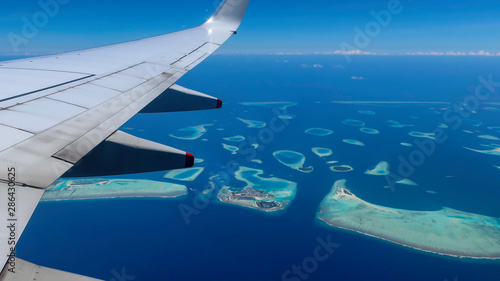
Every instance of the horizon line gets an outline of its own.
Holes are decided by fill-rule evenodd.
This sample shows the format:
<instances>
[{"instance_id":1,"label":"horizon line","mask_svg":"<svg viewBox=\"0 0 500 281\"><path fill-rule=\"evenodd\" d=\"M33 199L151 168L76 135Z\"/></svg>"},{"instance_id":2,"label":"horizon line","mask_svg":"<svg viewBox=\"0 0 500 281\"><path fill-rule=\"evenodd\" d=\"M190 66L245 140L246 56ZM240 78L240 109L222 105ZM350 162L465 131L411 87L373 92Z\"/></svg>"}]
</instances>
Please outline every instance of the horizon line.
<instances>
[{"instance_id":1,"label":"horizon line","mask_svg":"<svg viewBox=\"0 0 500 281\"><path fill-rule=\"evenodd\" d=\"M424 52L420 51L414 52L372 52L357 50L341 51L343 50L338 50L331 52L256 52L217 52L212 55L275 55L279 56L290 55L298 56L307 55L326 55L357 56L471 56L494 57L500 57L500 52L495 53L482 50L477 52L467 51L469 52L449 51L445 52L441 51ZM29 52L19 53L0 53L0 56L5 57L27 57L46 56L62 54L73 51L66 51L62 52L47 52L33 53Z\"/></svg>"}]
</instances>

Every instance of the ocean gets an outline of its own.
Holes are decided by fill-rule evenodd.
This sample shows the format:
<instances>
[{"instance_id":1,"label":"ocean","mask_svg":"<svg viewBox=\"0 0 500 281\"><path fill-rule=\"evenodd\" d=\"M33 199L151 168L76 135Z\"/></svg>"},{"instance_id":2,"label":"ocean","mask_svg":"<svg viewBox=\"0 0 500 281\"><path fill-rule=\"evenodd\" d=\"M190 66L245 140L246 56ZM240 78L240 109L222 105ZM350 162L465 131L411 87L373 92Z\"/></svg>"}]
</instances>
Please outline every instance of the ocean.
<instances>
[{"instance_id":1,"label":"ocean","mask_svg":"<svg viewBox=\"0 0 500 281\"><path fill-rule=\"evenodd\" d=\"M225 102L221 110L160 114L138 115L122 127L125 132L187 151L205 160L196 167L205 167L205 171L193 182L184 182L190 190L187 199L115 199L40 203L20 241L17 253L19 257L41 265L109 280L455 280L500 280L500 265L498 261L462 259L427 253L322 224L315 219L319 206L336 180L346 179L349 190L365 201L381 206L419 211L437 211L444 207L499 218L500 174L500 156L476 151L494 151L500 143L499 122L500 101L496 92L470 110L464 109L451 115L465 117L450 119L446 114L455 104L473 100L475 89L490 77L495 82L500 78L499 58L489 57L375 56L353 56L350 64L341 56L277 56L215 55L182 78L177 84L221 98ZM214 201L202 206L196 203L196 190L203 190L211 176L220 173L228 174L235 165L263 170L262 177L274 177L297 183L297 195L283 214L276 215ZM386 160L392 173L396 172L402 161L420 149L416 142L434 139L410 136L411 132L429 133L442 128L447 141L439 142L408 177L419 186L399 184L390 186L385 177L366 175L365 171ZM313 172L305 173L283 165L274 158L273 152L280 150L294 151L305 155L304 167L313 166ZM211 123L198 139L188 140L171 137L178 129ZM222 147L223 138L242 134L246 141L235 155ZM162 181L165 172L110 177L148 179ZM380 134L365 134L359 127L341 123L347 119L362 121L365 127L378 130ZM316 259L315 252L326 240L336 244L333 253L321 247L325 259ZM309 128L321 128L333 131L332 135L318 136L305 133ZM266 122L265 128L251 128L236 118ZM330 148L334 154L322 158L311 151L313 147ZM284 110L277 104L246 105L242 102L294 102ZM330 167L343 164L353 167L351 172L333 172ZM186 206L194 207L188 222L179 210ZM243 184L231 176L227 184L240 188ZM345 143L346 138L362 142L364 146ZM277 115L290 115L292 119L277 119ZM398 127L390 120L412 126ZM257 149L249 150L251 142L259 144ZM249 160L262 159L262 165ZM414 144L410 148L400 143ZM327 161L340 161L332 165Z\"/></svg>"}]
</instances>

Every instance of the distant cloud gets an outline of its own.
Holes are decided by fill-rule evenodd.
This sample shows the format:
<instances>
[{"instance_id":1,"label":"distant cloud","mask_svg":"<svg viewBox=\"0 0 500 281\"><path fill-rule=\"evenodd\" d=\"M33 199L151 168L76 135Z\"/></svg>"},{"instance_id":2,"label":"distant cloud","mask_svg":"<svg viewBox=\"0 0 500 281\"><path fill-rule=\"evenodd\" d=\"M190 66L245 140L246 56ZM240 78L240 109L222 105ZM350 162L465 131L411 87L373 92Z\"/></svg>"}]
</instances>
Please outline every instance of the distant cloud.
<instances>
[{"instance_id":1,"label":"distant cloud","mask_svg":"<svg viewBox=\"0 0 500 281\"><path fill-rule=\"evenodd\" d=\"M346 51L336 50L338 51L330 52L314 52L314 54L319 55L378 55L375 53L358 50L352 50Z\"/></svg>"},{"instance_id":2,"label":"distant cloud","mask_svg":"<svg viewBox=\"0 0 500 281\"><path fill-rule=\"evenodd\" d=\"M310 68L308 67L315 68L324 68L324 66L320 64L309 65L305 64L301 64L300 66L304 68Z\"/></svg>"},{"instance_id":3,"label":"distant cloud","mask_svg":"<svg viewBox=\"0 0 500 281\"><path fill-rule=\"evenodd\" d=\"M306 55L306 53L302 52L280 52L276 53L273 53L273 55Z\"/></svg>"},{"instance_id":4,"label":"distant cloud","mask_svg":"<svg viewBox=\"0 0 500 281\"><path fill-rule=\"evenodd\" d=\"M404 54L406 55L412 55L441 56L500 56L500 52L496 53L492 53L482 50L478 52L456 52L452 51L446 52L408 52Z\"/></svg>"},{"instance_id":5,"label":"distant cloud","mask_svg":"<svg viewBox=\"0 0 500 281\"><path fill-rule=\"evenodd\" d=\"M365 78L361 76L351 76L350 78L353 80L364 80Z\"/></svg>"},{"instance_id":6,"label":"distant cloud","mask_svg":"<svg viewBox=\"0 0 500 281\"><path fill-rule=\"evenodd\" d=\"M333 54L350 55L375 55L375 53L368 52L359 50L355 50L345 51L338 50L334 52L333 53Z\"/></svg>"},{"instance_id":7,"label":"distant cloud","mask_svg":"<svg viewBox=\"0 0 500 281\"><path fill-rule=\"evenodd\" d=\"M468 52L453 51L443 52L424 52L420 51L416 52L394 53L390 53L386 52L382 53L372 52L357 50L349 50L347 51L337 50L332 52L316 52L312 53L296 52L292 52L286 53L282 52L278 53L274 53L274 55L312 55L310 54L319 55L377 55L381 56L385 55L408 56L500 56L500 52L497 53L481 50L477 52L468 51ZM340 65L334 67L344 67Z\"/></svg>"}]
</instances>

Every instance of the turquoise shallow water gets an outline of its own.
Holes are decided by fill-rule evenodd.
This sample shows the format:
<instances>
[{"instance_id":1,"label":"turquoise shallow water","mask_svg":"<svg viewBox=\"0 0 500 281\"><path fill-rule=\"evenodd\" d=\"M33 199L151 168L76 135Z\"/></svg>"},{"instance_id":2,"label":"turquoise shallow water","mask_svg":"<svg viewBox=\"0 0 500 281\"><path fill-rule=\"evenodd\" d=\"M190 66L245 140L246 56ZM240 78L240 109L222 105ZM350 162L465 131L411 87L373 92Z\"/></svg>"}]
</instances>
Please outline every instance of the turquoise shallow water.
<instances>
[{"instance_id":1,"label":"turquoise shallow water","mask_svg":"<svg viewBox=\"0 0 500 281\"><path fill-rule=\"evenodd\" d=\"M498 280L500 273L498 263L447 258L404 248L375 239L318 225L314 220L319 205L337 179L347 179L355 194L364 200L379 205L410 210L439 210L445 207L500 218L499 199L500 159L498 155L480 153L472 150L495 150L500 141L477 137L481 135L500 136L494 128L500 127L495 96L472 113L455 129L456 121L446 122L444 114L452 104L467 97L469 88L478 85L478 75L500 74L495 64L482 58L474 60L439 58L432 59L363 57L340 69L333 66L344 63L341 57L290 57L285 64L282 57L219 56L210 59L180 81L181 85L216 95L225 101L224 108L216 111L144 115L135 117L123 126L125 132L189 151L205 161L195 165L206 169L192 182L171 181L187 185L190 190L188 198L178 201L129 199L85 202L48 202L40 204L19 245L19 256L44 265L91 275L109 280L113 278L112 271L124 269L138 280L281 280L284 272L313 254L317 241L329 237L341 246L309 276L309 280L455 280ZM203 190L214 174L224 174L224 183L240 189L246 184L233 176L239 166L263 170L262 177L274 177L297 183L297 193L293 202L282 216L273 216L226 204L210 204L198 209L194 202L198 191ZM423 164L414 165L412 173L402 175L419 186L396 183L392 188L383 188L390 184L385 176L375 176L364 173L386 160L389 172L401 174L399 168L416 150L424 154ZM293 151L304 155L304 166L315 168L310 174L295 170L278 161L272 154L281 150ZM213 123L202 136L192 140L170 137L180 129ZM432 138L410 136L411 132L433 132L441 124L447 124L445 141L431 145ZM446 103L394 104L365 103L359 104L332 103L339 100L437 101ZM241 143L231 142L238 150L235 155L222 147L223 139L237 134L246 138ZM378 130L380 134L366 134L359 127L342 124L345 119L363 121L366 127ZM182 203L196 209L188 224L179 209ZM298 104L283 108L283 104L255 105L239 102L292 101ZM163 178L165 172L127 176L169 181ZM319 157L312 151L314 147L332 149L332 156ZM250 127L236 118L265 122L265 127ZM343 173L331 171L331 166L350 165L353 171ZM324 69L301 68L303 63L323 63ZM308 134L307 129L320 128L333 132L329 134ZM342 140L358 140L366 146L351 145ZM355 75L366 79L353 81L349 77ZM294 116L290 119L278 118L284 115ZM429 155L423 150L433 148ZM262 164L251 160L262 159Z\"/></svg>"},{"instance_id":2,"label":"turquoise shallow water","mask_svg":"<svg viewBox=\"0 0 500 281\"><path fill-rule=\"evenodd\" d=\"M325 129L321 128L309 128L311 129L307 129L305 132L312 135L320 136L324 136L334 133L330 130Z\"/></svg>"}]
</instances>

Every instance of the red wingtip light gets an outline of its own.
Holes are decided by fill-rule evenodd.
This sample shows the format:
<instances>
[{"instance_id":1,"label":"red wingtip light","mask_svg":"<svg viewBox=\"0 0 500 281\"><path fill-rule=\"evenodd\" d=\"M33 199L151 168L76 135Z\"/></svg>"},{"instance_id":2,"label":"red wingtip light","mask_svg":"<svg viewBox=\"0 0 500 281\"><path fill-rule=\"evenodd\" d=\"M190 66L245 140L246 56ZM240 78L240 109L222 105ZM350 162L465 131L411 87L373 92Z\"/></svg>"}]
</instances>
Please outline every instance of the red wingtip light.
<instances>
[{"instance_id":1,"label":"red wingtip light","mask_svg":"<svg viewBox=\"0 0 500 281\"><path fill-rule=\"evenodd\" d=\"M194 166L194 162L195 158L194 158L193 154L189 153L186 153L186 157L185 166L187 168L192 167Z\"/></svg>"},{"instance_id":2,"label":"red wingtip light","mask_svg":"<svg viewBox=\"0 0 500 281\"><path fill-rule=\"evenodd\" d=\"M217 100L217 107L215 108L221 108L223 104L222 100L218 99Z\"/></svg>"}]
</instances>

